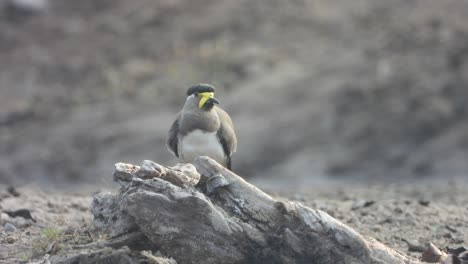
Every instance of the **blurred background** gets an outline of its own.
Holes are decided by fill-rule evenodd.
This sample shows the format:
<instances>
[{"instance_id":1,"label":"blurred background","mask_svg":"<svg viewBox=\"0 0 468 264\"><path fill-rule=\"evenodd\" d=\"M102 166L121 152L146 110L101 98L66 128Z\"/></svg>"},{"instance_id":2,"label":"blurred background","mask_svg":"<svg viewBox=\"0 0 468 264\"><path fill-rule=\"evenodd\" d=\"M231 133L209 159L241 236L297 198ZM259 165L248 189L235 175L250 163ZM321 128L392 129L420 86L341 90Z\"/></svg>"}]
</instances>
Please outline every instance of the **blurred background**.
<instances>
[{"instance_id":1,"label":"blurred background","mask_svg":"<svg viewBox=\"0 0 468 264\"><path fill-rule=\"evenodd\" d=\"M468 1L452 0L293 0L289 1L273 0L135 0L0 0L0 183L18 185L29 183L43 185L88 183L100 186L111 181L114 162L138 163L146 158L169 166L177 162L165 148L166 133L185 100L186 88L195 83L210 83L216 87L216 96L234 120L239 140L238 151L233 158L233 171L250 179L279 186L340 180L393 181L408 179L445 179L449 177L466 177L468 172Z\"/></svg>"}]
</instances>

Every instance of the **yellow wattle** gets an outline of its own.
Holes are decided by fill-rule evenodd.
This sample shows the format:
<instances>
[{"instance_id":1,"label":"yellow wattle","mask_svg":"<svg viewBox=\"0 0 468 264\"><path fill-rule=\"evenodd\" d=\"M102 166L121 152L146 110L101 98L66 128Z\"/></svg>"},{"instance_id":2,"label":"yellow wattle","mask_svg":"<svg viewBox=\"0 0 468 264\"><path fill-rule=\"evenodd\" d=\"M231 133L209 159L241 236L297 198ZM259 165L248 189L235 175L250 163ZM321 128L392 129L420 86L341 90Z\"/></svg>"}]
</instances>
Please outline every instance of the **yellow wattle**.
<instances>
[{"instance_id":1,"label":"yellow wattle","mask_svg":"<svg viewBox=\"0 0 468 264\"><path fill-rule=\"evenodd\" d=\"M204 93L200 93L197 95L201 96L199 103L199 108L201 109L209 98L213 98L214 97L214 93L212 92L202 92Z\"/></svg>"}]
</instances>

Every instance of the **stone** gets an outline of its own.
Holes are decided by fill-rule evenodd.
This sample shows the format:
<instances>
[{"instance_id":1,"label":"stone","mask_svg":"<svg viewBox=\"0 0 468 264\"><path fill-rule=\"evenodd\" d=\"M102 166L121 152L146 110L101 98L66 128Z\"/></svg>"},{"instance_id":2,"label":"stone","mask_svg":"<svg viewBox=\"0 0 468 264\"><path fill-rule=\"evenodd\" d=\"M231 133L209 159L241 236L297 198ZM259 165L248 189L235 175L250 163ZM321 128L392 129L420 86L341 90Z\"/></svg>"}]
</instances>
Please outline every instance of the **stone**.
<instances>
[{"instance_id":1,"label":"stone","mask_svg":"<svg viewBox=\"0 0 468 264\"><path fill-rule=\"evenodd\" d=\"M18 229L12 224L8 223L6 223L3 228L4 231L8 233L13 232L14 232Z\"/></svg>"}]
</instances>

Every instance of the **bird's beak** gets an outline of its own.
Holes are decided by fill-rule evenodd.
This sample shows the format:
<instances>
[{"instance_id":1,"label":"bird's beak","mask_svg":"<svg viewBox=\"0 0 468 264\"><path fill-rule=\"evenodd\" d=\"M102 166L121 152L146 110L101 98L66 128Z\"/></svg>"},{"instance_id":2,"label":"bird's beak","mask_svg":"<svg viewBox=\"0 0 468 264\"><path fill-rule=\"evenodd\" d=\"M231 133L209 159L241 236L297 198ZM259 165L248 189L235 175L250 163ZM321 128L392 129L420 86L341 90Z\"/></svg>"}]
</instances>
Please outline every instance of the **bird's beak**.
<instances>
[{"instance_id":1,"label":"bird's beak","mask_svg":"<svg viewBox=\"0 0 468 264\"><path fill-rule=\"evenodd\" d=\"M211 102L214 103L219 104L219 101L215 98L214 97L214 93L212 92L202 92L204 93L199 93L199 96L201 96L199 103L199 108L201 109L207 102Z\"/></svg>"},{"instance_id":2,"label":"bird's beak","mask_svg":"<svg viewBox=\"0 0 468 264\"><path fill-rule=\"evenodd\" d=\"M214 98L210 98L206 101L208 102L211 102L215 104L220 104L219 100L213 97Z\"/></svg>"}]
</instances>

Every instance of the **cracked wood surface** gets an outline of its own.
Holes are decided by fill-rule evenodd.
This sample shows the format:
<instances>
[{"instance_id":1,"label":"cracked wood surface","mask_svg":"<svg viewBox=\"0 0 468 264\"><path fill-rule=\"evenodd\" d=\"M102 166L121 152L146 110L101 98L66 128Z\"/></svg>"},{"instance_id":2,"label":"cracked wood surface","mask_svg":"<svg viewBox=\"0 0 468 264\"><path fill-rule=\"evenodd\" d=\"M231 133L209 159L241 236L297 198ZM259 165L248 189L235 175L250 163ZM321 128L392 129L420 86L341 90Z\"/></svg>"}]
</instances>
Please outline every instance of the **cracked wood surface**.
<instances>
[{"instance_id":1,"label":"cracked wood surface","mask_svg":"<svg viewBox=\"0 0 468 264\"><path fill-rule=\"evenodd\" d=\"M179 164L173 167L162 166L151 161L145 161L139 166L120 163L116 165L115 179L122 186L118 194L101 194L96 196L93 203L93 211L96 225L114 236L124 235L133 232L141 232L146 238L147 243L137 243L133 248L159 250L163 255L171 257L179 263L312 263L326 264L331 263L355 264L367 263L371 264L384 263L394 264L401 263L421 263L397 252L370 238L365 238L351 228L338 221L324 212L306 207L299 203L279 201L268 195L208 157L200 157L193 164ZM128 247L132 248L132 244L129 239Z\"/></svg>"}]
</instances>

